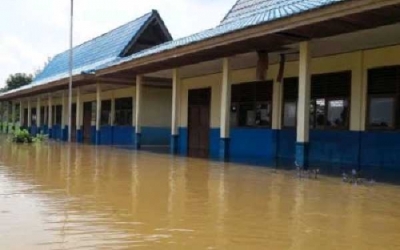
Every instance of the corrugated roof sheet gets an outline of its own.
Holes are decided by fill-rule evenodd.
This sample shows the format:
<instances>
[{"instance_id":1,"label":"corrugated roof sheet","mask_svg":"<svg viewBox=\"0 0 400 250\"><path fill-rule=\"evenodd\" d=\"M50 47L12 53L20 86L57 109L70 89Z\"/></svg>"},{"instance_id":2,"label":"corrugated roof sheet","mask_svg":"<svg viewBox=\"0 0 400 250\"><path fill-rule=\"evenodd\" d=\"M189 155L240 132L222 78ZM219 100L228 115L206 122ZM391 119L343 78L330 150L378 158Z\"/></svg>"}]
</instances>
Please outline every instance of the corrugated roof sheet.
<instances>
[{"instance_id":1,"label":"corrugated roof sheet","mask_svg":"<svg viewBox=\"0 0 400 250\"><path fill-rule=\"evenodd\" d=\"M73 66L73 75L78 75L83 72L90 71L101 65L117 60L122 52L139 33L142 28L154 15L158 15L154 10L132 21L95 38L73 48L73 53L74 59ZM25 89L28 89L40 85L65 78L69 76L69 50L66 51L55 56L38 76L34 80L31 84L21 87L21 88L9 91L3 94L11 93Z\"/></svg>"},{"instance_id":2,"label":"corrugated roof sheet","mask_svg":"<svg viewBox=\"0 0 400 250\"><path fill-rule=\"evenodd\" d=\"M169 50L184 46L222 35L254 26L267 23L276 20L313 10L340 2L348 1L350 0L239 0L228 14L224 20L219 26L179 39L168 42L162 44L142 51L125 58L122 58L116 61L107 63L97 68L96 70L102 69L147 56Z\"/></svg>"}]
</instances>

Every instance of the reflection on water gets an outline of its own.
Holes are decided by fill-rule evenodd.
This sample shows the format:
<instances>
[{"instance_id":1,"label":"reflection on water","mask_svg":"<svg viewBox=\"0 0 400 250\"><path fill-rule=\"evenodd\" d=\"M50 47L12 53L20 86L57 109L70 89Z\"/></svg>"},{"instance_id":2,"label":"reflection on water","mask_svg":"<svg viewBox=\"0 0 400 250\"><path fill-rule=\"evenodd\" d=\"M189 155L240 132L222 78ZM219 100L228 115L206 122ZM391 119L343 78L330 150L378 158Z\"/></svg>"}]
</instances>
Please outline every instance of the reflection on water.
<instances>
[{"instance_id":1,"label":"reflection on water","mask_svg":"<svg viewBox=\"0 0 400 250\"><path fill-rule=\"evenodd\" d=\"M114 148L63 144L51 142L47 145L14 145L0 138L0 244L3 249L125 249L129 248L166 249L324 249L400 249L400 187L387 185L363 186L344 185L339 179L322 177L318 180L299 180L290 172L231 164L216 163L204 160L189 159Z\"/></svg>"}]
</instances>

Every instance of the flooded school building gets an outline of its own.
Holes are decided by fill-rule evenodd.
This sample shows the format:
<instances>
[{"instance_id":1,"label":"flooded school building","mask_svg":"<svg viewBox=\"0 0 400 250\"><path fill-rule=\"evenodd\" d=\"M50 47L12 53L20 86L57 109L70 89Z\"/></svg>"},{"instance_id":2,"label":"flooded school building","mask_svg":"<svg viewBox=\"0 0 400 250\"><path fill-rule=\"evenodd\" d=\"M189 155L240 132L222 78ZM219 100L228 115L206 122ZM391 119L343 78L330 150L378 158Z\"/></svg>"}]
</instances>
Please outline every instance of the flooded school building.
<instances>
[{"instance_id":1,"label":"flooded school building","mask_svg":"<svg viewBox=\"0 0 400 250\"><path fill-rule=\"evenodd\" d=\"M43 133L56 140L67 140L70 125L74 142L101 145L131 146L139 149L148 146L166 146L172 154L232 161L261 162L285 161L303 166L327 164L340 167L375 168L391 174L400 172L400 57L400 0L238 0L218 26L174 41L157 10L153 11L109 32L75 47L73 68L72 123L68 118L68 51L56 55L31 84L0 94L2 110L2 131L6 133L20 127L27 128L32 134Z\"/></svg>"}]
</instances>

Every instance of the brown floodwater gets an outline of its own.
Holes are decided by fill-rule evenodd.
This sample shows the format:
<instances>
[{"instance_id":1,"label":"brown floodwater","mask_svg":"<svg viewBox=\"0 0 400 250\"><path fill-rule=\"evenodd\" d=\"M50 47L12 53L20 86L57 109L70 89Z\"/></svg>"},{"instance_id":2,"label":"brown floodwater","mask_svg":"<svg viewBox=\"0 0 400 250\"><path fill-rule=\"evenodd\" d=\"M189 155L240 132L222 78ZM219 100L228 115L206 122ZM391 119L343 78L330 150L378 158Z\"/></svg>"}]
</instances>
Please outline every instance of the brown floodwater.
<instances>
[{"instance_id":1,"label":"brown floodwater","mask_svg":"<svg viewBox=\"0 0 400 250\"><path fill-rule=\"evenodd\" d=\"M234 164L230 164L122 149L50 142L38 145L17 145L7 142L4 136L0 138L0 249L208 249L289 249L293 250L348 249L400 249L400 187L381 184L370 186L355 186L342 183L340 179L321 177L317 180L298 179L293 172Z\"/></svg>"}]
</instances>

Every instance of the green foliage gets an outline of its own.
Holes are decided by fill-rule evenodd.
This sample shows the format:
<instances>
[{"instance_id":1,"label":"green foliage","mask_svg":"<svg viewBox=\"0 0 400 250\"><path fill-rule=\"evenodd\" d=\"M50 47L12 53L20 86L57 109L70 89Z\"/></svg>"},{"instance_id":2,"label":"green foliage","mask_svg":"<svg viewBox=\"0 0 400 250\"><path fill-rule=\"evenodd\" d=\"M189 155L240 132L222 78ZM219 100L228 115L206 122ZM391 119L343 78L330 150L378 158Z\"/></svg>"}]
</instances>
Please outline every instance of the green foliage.
<instances>
[{"instance_id":1,"label":"green foliage","mask_svg":"<svg viewBox=\"0 0 400 250\"><path fill-rule=\"evenodd\" d=\"M18 143L31 143L33 142L33 138L26 129L21 130L19 129L15 131L14 132L13 136L12 141Z\"/></svg>"},{"instance_id":2,"label":"green foliage","mask_svg":"<svg viewBox=\"0 0 400 250\"><path fill-rule=\"evenodd\" d=\"M12 141L18 143L40 143L45 141L48 139L48 135L43 134L39 134L35 137L31 136L27 130L25 129L16 129L13 134Z\"/></svg>"},{"instance_id":3,"label":"green foliage","mask_svg":"<svg viewBox=\"0 0 400 250\"><path fill-rule=\"evenodd\" d=\"M35 137L33 138L33 142L38 143L45 141L48 139L48 135L46 135L42 133L40 134L39 134Z\"/></svg>"},{"instance_id":4,"label":"green foliage","mask_svg":"<svg viewBox=\"0 0 400 250\"><path fill-rule=\"evenodd\" d=\"M23 86L27 85L31 83L33 79L33 76L30 74L21 73L18 73L10 75L6 81L6 86L2 89L0 90L3 92L18 88L22 86Z\"/></svg>"}]
</instances>

